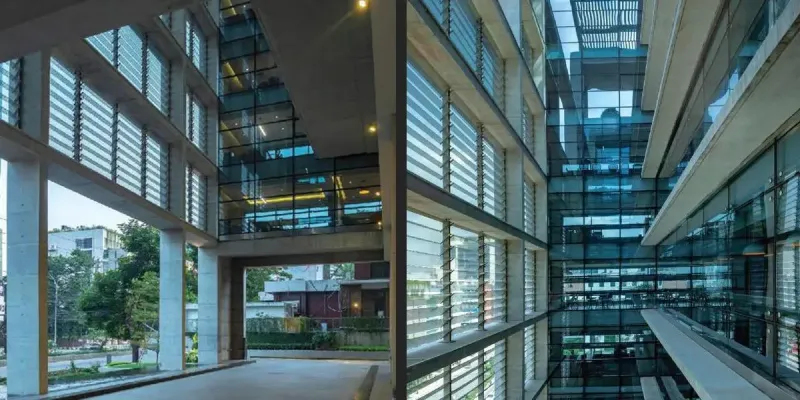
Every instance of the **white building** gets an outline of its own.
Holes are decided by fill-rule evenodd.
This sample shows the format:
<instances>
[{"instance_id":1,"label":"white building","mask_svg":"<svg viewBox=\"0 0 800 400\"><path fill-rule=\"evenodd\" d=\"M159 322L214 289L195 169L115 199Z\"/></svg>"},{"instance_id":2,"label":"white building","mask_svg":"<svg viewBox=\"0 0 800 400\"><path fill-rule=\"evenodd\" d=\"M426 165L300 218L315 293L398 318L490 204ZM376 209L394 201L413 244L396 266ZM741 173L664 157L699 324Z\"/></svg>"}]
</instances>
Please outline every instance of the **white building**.
<instances>
[{"instance_id":1,"label":"white building","mask_svg":"<svg viewBox=\"0 0 800 400\"><path fill-rule=\"evenodd\" d=\"M94 260L96 260L95 272L103 272L118 268L119 259L125 255L122 245L119 232L100 227L97 228L76 230L66 229L48 234L48 247L49 255L56 255L67 256L77 249L90 252Z\"/></svg>"}]
</instances>

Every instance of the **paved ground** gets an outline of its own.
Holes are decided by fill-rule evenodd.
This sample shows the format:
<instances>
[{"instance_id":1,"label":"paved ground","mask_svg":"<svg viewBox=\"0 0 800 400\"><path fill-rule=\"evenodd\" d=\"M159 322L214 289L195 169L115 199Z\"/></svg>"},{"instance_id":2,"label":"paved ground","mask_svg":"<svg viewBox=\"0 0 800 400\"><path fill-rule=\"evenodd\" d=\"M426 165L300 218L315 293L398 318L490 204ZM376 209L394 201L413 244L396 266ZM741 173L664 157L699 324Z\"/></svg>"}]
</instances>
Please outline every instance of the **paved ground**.
<instances>
[{"instance_id":1,"label":"paved ground","mask_svg":"<svg viewBox=\"0 0 800 400\"><path fill-rule=\"evenodd\" d=\"M76 367L87 368L99 363L102 366L106 364L106 356L97 358L82 360L78 360L74 361ZM70 368L70 361L49 362L48 369L50 371L64 370ZM146 362L155 362L155 352L149 352L142 357L141 361ZM112 356L112 361L131 361L131 354L116 356ZM0 377L7 377L7 367L0 367Z\"/></svg>"},{"instance_id":2,"label":"paved ground","mask_svg":"<svg viewBox=\"0 0 800 400\"><path fill-rule=\"evenodd\" d=\"M152 385L92 398L99 400L145 399L151 400L183 398L197 400L223 399L227 400L248 399L280 399L303 400L307 399L350 400L361 384L371 365L380 365L376 388L381 380L387 378L388 366L387 362L359 361L260 359L254 364L224 370Z\"/></svg>"}]
</instances>

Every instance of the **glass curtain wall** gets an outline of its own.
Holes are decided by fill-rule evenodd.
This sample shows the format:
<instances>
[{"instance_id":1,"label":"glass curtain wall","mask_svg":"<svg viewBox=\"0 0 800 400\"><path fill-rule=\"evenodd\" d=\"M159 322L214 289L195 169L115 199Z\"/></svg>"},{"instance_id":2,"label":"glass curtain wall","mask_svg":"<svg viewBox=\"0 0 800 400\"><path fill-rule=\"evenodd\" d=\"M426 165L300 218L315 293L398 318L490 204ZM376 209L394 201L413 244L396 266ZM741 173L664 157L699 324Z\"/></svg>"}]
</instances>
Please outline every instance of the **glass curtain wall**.
<instances>
[{"instance_id":1,"label":"glass curtain wall","mask_svg":"<svg viewBox=\"0 0 800 400\"><path fill-rule=\"evenodd\" d=\"M647 50L639 46L642 1L549 0L546 6L547 139L549 170L548 202L549 222L549 284L551 313L549 317L549 370L554 370L547 394L553 399L580 398L641 398L641 376L674 376L681 387L687 385L659 346L640 314L641 308L651 308L672 297L688 297L689 286L667 279L670 295L661 289L654 247L640 247L640 241L669 191L665 183L641 178L641 170L653 115L640 109Z\"/></svg>"},{"instance_id":2,"label":"glass curtain wall","mask_svg":"<svg viewBox=\"0 0 800 400\"><path fill-rule=\"evenodd\" d=\"M670 306L706 328L710 340L763 376L800 393L800 370L798 366L798 342L800 338L800 315L797 308L800 283L800 204L800 161L797 156L800 151L800 133L797 128L773 144L679 226L659 247L659 265L670 265L672 282L691 287L691 297L672 299Z\"/></svg>"},{"instance_id":3,"label":"glass curtain wall","mask_svg":"<svg viewBox=\"0 0 800 400\"><path fill-rule=\"evenodd\" d=\"M724 2L719 21L712 35L709 48L704 57L701 70L690 94L687 108L682 121L682 129L690 131L691 141L683 156L675 174L676 178L683 171L702 140L718 117L720 112L748 66L785 7L787 0L765 0L733 1L729 0Z\"/></svg>"},{"instance_id":4,"label":"glass curtain wall","mask_svg":"<svg viewBox=\"0 0 800 400\"><path fill-rule=\"evenodd\" d=\"M297 115L277 70L272 54L249 2L221 8L220 47L219 191L220 199L219 235L225 240L288 234L322 233L352 229L380 229L381 199L377 154L366 154L318 160L304 132L297 129Z\"/></svg>"}]
</instances>

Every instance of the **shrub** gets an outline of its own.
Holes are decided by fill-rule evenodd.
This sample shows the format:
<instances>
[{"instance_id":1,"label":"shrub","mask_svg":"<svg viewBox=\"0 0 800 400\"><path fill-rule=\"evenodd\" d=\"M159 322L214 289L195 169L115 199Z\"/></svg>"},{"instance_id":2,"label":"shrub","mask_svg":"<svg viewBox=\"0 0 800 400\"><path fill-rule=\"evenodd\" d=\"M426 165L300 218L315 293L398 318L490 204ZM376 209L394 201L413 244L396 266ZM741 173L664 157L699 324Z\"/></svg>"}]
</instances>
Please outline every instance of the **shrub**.
<instances>
[{"instance_id":1,"label":"shrub","mask_svg":"<svg viewBox=\"0 0 800 400\"><path fill-rule=\"evenodd\" d=\"M308 343L248 343L248 349L255 350L312 350L313 346Z\"/></svg>"},{"instance_id":2,"label":"shrub","mask_svg":"<svg viewBox=\"0 0 800 400\"><path fill-rule=\"evenodd\" d=\"M311 342L315 349L328 350L336 347L336 337L335 333L331 332L316 332L313 336Z\"/></svg>"}]
</instances>

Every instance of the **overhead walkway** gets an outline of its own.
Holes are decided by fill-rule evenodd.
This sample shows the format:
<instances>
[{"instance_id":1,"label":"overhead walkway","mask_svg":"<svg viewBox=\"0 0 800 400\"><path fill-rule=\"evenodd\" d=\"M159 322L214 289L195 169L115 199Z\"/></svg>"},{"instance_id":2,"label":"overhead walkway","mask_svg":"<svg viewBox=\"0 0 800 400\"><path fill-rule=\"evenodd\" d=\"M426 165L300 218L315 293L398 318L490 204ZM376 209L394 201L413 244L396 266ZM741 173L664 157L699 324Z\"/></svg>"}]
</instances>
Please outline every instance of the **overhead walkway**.
<instances>
[{"instance_id":1,"label":"overhead walkway","mask_svg":"<svg viewBox=\"0 0 800 400\"><path fill-rule=\"evenodd\" d=\"M781 400L796 399L795 395L782 388L777 386L724 351L709 342L697 333L697 329L681 321L668 311L649 309L641 311L642 316L670 357L681 371L700 398L704 400L731 400L735 399L748 400L768 399ZM655 395L651 380L642 381L644 397L659 399Z\"/></svg>"}]
</instances>

